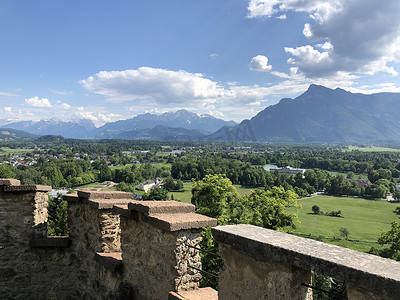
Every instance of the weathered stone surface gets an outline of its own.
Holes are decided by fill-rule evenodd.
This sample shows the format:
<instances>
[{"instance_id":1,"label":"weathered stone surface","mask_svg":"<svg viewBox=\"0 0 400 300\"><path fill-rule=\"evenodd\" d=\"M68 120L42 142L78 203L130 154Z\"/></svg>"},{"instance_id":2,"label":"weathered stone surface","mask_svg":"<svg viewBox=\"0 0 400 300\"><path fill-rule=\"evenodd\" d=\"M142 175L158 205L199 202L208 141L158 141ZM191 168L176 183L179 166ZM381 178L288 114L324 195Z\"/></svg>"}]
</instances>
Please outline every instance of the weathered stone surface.
<instances>
[{"instance_id":1,"label":"weathered stone surface","mask_svg":"<svg viewBox=\"0 0 400 300\"><path fill-rule=\"evenodd\" d=\"M115 191L77 191L79 197L95 200L93 199L132 199L132 194L127 192Z\"/></svg>"},{"instance_id":2,"label":"weathered stone surface","mask_svg":"<svg viewBox=\"0 0 400 300\"><path fill-rule=\"evenodd\" d=\"M298 268L271 260L265 261L260 261L252 257L251 254L238 250L228 245L220 244L220 252L224 262L224 269L220 271L219 278L219 292L218 290L219 299L225 300L244 299L258 299L273 300L277 299L288 300L312 300L312 295L311 290L301 285L301 283L311 284L311 270L302 270Z\"/></svg>"},{"instance_id":3,"label":"weathered stone surface","mask_svg":"<svg viewBox=\"0 0 400 300\"><path fill-rule=\"evenodd\" d=\"M122 270L123 265L122 258L122 253L114 252L110 253L96 253L95 258L96 261L103 266L113 272L121 272Z\"/></svg>"},{"instance_id":4,"label":"weathered stone surface","mask_svg":"<svg viewBox=\"0 0 400 300\"><path fill-rule=\"evenodd\" d=\"M67 194L63 195L63 199L68 202L79 202L80 200L80 199L77 193L73 193L75 194Z\"/></svg>"},{"instance_id":5,"label":"weathered stone surface","mask_svg":"<svg viewBox=\"0 0 400 300\"><path fill-rule=\"evenodd\" d=\"M4 191L11 192L47 192L51 191L52 187L51 186L37 185L26 185L22 186L18 185L12 185L8 186L4 186Z\"/></svg>"},{"instance_id":6,"label":"weathered stone surface","mask_svg":"<svg viewBox=\"0 0 400 300\"><path fill-rule=\"evenodd\" d=\"M36 243L37 239L46 240L47 234L47 192L28 191L23 193L17 192L0 190L0 289L0 299L47 299L80 298L79 292L70 286L75 284L74 278L76 274L70 252L64 248L30 248L30 241Z\"/></svg>"},{"instance_id":7,"label":"weathered stone surface","mask_svg":"<svg viewBox=\"0 0 400 300\"><path fill-rule=\"evenodd\" d=\"M20 185L20 181L16 179L9 179L1 178L0 181L0 186L9 186L11 185L18 186Z\"/></svg>"},{"instance_id":8,"label":"weathered stone surface","mask_svg":"<svg viewBox=\"0 0 400 300\"><path fill-rule=\"evenodd\" d=\"M121 229L122 255L124 263L124 276L125 280L132 283L135 293L136 299L167 299L170 291L190 290L198 287L201 276L200 272L188 267L191 265L201 269L200 257L198 251L187 246L198 246L201 240L200 230L195 231L187 230L176 232L166 232L147 223L128 218L121 217Z\"/></svg>"},{"instance_id":9,"label":"weathered stone surface","mask_svg":"<svg viewBox=\"0 0 400 300\"><path fill-rule=\"evenodd\" d=\"M395 299L399 297L400 293L400 263L395 261L328 244L258 227L250 225L243 225L237 225L219 226L212 229L213 235L218 242L234 247L256 257L261 261L267 261L272 260L297 267L306 270L314 270L318 273L333 277L346 282L351 285L354 285L366 291L371 291L373 294L378 295L383 299L388 298Z\"/></svg>"},{"instance_id":10,"label":"weathered stone surface","mask_svg":"<svg viewBox=\"0 0 400 300\"><path fill-rule=\"evenodd\" d=\"M122 216L130 218L131 217L132 217L131 211L129 210L128 205L120 205L116 204L118 205L114 205L112 210L113 214L118 214Z\"/></svg>"},{"instance_id":11,"label":"weathered stone surface","mask_svg":"<svg viewBox=\"0 0 400 300\"><path fill-rule=\"evenodd\" d=\"M218 300L218 292L210 287L204 287L206 288L202 288L195 290L186 291L174 292L170 292L169 295L168 300Z\"/></svg>"},{"instance_id":12,"label":"weathered stone surface","mask_svg":"<svg viewBox=\"0 0 400 300\"><path fill-rule=\"evenodd\" d=\"M144 217L143 220L157 227L167 231L175 231L189 229L199 229L205 227L217 226L217 220L203 215L192 213L176 213L174 214L156 214Z\"/></svg>"},{"instance_id":13,"label":"weathered stone surface","mask_svg":"<svg viewBox=\"0 0 400 300\"><path fill-rule=\"evenodd\" d=\"M60 236L55 236L53 237L49 237L37 239L31 239L29 243L30 247L68 247L69 245L69 239L68 237Z\"/></svg>"},{"instance_id":14,"label":"weathered stone surface","mask_svg":"<svg viewBox=\"0 0 400 300\"><path fill-rule=\"evenodd\" d=\"M95 200L89 199L87 202L88 205L94 208L99 209L112 209L114 205L127 205L134 200L130 199L93 199Z\"/></svg>"},{"instance_id":15,"label":"weathered stone surface","mask_svg":"<svg viewBox=\"0 0 400 300\"><path fill-rule=\"evenodd\" d=\"M129 209L142 213L145 215L161 214L184 213L194 213L195 209L195 206L191 204L174 201L135 201L128 205Z\"/></svg>"}]
</instances>

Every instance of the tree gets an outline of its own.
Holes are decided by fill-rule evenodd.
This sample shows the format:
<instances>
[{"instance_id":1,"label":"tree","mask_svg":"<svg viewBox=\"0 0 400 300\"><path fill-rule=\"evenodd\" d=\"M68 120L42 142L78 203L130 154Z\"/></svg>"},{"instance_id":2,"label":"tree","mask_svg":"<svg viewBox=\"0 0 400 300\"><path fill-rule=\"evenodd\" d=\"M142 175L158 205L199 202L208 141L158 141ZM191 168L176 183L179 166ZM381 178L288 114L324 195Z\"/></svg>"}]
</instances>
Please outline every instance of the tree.
<instances>
[{"instance_id":1,"label":"tree","mask_svg":"<svg viewBox=\"0 0 400 300\"><path fill-rule=\"evenodd\" d=\"M320 209L318 205L313 205L312 208L313 213L317 215L320 214Z\"/></svg>"},{"instance_id":2,"label":"tree","mask_svg":"<svg viewBox=\"0 0 400 300\"><path fill-rule=\"evenodd\" d=\"M16 175L12 166L7 164L3 164L1 165L0 166L0 178L15 178Z\"/></svg>"},{"instance_id":3,"label":"tree","mask_svg":"<svg viewBox=\"0 0 400 300\"><path fill-rule=\"evenodd\" d=\"M163 184L163 188L167 190L167 191L171 191L175 190L175 184L173 179L170 175L169 177L167 177Z\"/></svg>"},{"instance_id":4,"label":"tree","mask_svg":"<svg viewBox=\"0 0 400 300\"><path fill-rule=\"evenodd\" d=\"M177 180L176 184L175 185L175 190L178 191L183 191L184 189L184 185L182 181L183 180Z\"/></svg>"},{"instance_id":5,"label":"tree","mask_svg":"<svg viewBox=\"0 0 400 300\"><path fill-rule=\"evenodd\" d=\"M244 221L240 223L249 223L254 225L276 230L281 227L290 226L294 226L294 222L297 218L297 215L285 212L287 207L301 207L297 202L297 194L291 191L287 191L282 187L274 187L270 190L266 191L259 189L254 190L250 195L244 198L244 207L253 214L249 222Z\"/></svg>"},{"instance_id":6,"label":"tree","mask_svg":"<svg viewBox=\"0 0 400 300\"><path fill-rule=\"evenodd\" d=\"M192 188L192 197L191 202L197 207L197 212L213 218L217 218L219 222L226 223L222 220L227 212L228 204L236 201L239 197L238 193L230 180L223 175L218 174L216 175L206 175L202 180L195 182Z\"/></svg>"},{"instance_id":7,"label":"tree","mask_svg":"<svg viewBox=\"0 0 400 300\"><path fill-rule=\"evenodd\" d=\"M68 207L67 201L63 200L62 194L58 194L55 198L49 195L48 204L48 236L68 236L67 215L67 205Z\"/></svg>"},{"instance_id":8,"label":"tree","mask_svg":"<svg viewBox=\"0 0 400 300\"><path fill-rule=\"evenodd\" d=\"M388 232L382 233L380 238L378 239L378 243L382 245L387 244L390 246L387 252L389 257L396 260L400 261L400 225L397 221L393 221L391 224L391 228Z\"/></svg>"},{"instance_id":9,"label":"tree","mask_svg":"<svg viewBox=\"0 0 400 300\"><path fill-rule=\"evenodd\" d=\"M168 200L168 191L163 188L157 188L143 194L142 197L143 200L152 200L163 201Z\"/></svg>"},{"instance_id":10,"label":"tree","mask_svg":"<svg viewBox=\"0 0 400 300\"><path fill-rule=\"evenodd\" d=\"M339 231L340 231L341 236L345 237L346 240L348 240L349 232L348 228L344 227L341 227Z\"/></svg>"}]
</instances>

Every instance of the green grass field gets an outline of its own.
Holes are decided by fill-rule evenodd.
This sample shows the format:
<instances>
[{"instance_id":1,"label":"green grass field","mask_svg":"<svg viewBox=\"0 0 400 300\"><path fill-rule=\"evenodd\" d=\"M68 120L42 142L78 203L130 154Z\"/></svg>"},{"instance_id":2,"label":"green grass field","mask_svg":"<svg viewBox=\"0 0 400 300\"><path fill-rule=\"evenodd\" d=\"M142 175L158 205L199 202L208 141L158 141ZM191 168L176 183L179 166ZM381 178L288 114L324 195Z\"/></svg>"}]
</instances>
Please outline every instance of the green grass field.
<instances>
[{"instance_id":1,"label":"green grass field","mask_svg":"<svg viewBox=\"0 0 400 300\"><path fill-rule=\"evenodd\" d=\"M378 246L377 241L381 233L390 229L390 223L394 220L399 220L398 216L393 213L394 209L400 205L399 203L389 203L384 200L374 201L360 198L344 197L322 196L315 196L317 197L305 198L298 201L303 207L300 209L289 209L289 211L298 213L299 221L295 230L288 228L290 233L315 239L360 251L367 251L373 246ZM323 215L314 215L311 209L313 205L318 205L323 212L337 211L341 209L343 218L325 216ZM345 226L349 231L349 241L340 236L339 229Z\"/></svg>"},{"instance_id":2,"label":"green grass field","mask_svg":"<svg viewBox=\"0 0 400 300\"><path fill-rule=\"evenodd\" d=\"M193 184L193 182L191 181L184 181L184 191L182 192L170 192L170 196L172 193L174 196L174 200L178 200L183 202L190 203L191 201L191 192ZM248 194L250 194L253 189L251 188L243 187L239 185L234 185L238 192L241 196Z\"/></svg>"},{"instance_id":3,"label":"green grass field","mask_svg":"<svg viewBox=\"0 0 400 300\"><path fill-rule=\"evenodd\" d=\"M344 151L349 151L356 150L364 152L382 152L386 151L391 152L400 152L400 149L383 147L378 147L374 146L364 147L352 146L348 146L348 149Z\"/></svg>"},{"instance_id":4,"label":"green grass field","mask_svg":"<svg viewBox=\"0 0 400 300\"><path fill-rule=\"evenodd\" d=\"M34 151L34 149L11 149L7 147L0 147L0 155L11 154L23 154L30 153Z\"/></svg>"}]
</instances>

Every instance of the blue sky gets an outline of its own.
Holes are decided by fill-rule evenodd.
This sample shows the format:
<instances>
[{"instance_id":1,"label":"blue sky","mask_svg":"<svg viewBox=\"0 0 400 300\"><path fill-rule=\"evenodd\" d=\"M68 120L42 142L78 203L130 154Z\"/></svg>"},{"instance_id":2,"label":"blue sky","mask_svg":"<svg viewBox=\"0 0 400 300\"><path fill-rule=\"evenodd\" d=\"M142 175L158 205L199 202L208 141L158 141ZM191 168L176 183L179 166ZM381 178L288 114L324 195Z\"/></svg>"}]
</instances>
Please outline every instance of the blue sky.
<instances>
[{"instance_id":1,"label":"blue sky","mask_svg":"<svg viewBox=\"0 0 400 300\"><path fill-rule=\"evenodd\" d=\"M40 1L1 0L0 6L0 79L1 123L18 120L49 118L67 119L88 118L98 125L148 112L160 113L184 108L197 113L206 113L229 120L239 121L253 116L261 110L285 97L295 97L305 91L311 82L334 88L339 87L354 92L400 92L400 1L394 0L379 1L371 0L252 0L194 1L188 0L152 1L91 1Z\"/></svg>"}]
</instances>

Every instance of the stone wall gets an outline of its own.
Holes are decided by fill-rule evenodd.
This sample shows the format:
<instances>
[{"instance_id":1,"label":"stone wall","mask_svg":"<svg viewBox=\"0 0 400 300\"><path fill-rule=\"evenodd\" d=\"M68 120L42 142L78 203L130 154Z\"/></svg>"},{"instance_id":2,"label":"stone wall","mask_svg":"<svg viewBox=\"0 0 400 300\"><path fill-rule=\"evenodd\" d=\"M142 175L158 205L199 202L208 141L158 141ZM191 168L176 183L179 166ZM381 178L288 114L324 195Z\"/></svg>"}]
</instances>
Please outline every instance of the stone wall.
<instances>
[{"instance_id":1,"label":"stone wall","mask_svg":"<svg viewBox=\"0 0 400 300\"><path fill-rule=\"evenodd\" d=\"M200 230L187 230L175 232L166 232L147 223L127 218L122 218L121 222L123 247L124 277L126 281L133 283L133 287L137 296L141 299L167 299L169 291L189 290L198 288L201 275L199 271L189 268L190 265L201 269L200 255L197 250L188 247L187 245L198 246L201 241Z\"/></svg>"},{"instance_id":2,"label":"stone wall","mask_svg":"<svg viewBox=\"0 0 400 300\"><path fill-rule=\"evenodd\" d=\"M69 275L74 273L73 260L70 253L64 249L59 247L50 249L34 248L30 246L32 240L45 240L47 233L47 192L52 188L45 186L20 186L20 181L0 179L0 295L0 299L31 299L33 294L38 299L50 299L62 295L66 297L73 295L70 286L65 283L69 280L74 285L74 278L70 279Z\"/></svg>"},{"instance_id":3,"label":"stone wall","mask_svg":"<svg viewBox=\"0 0 400 300\"><path fill-rule=\"evenodd\" d=\"M332 245L254 226L242 224L238 225L219 226L211 229L216 241L220 243L221 254L227 269L221 272L219 286L219 298L224 299L244 299L249 295L266 299L308 299L310 295L302 284L310 284L310 270L343 281L347 284L348 299L400 299L400 262ZM258 290L263 294L255 294Z\"/></svg>"},{"instance_id":4,"label":"stone wall","mask_svg":"<svg viewBox=\"0 0 400 300\"><path fill-rule=\"evenodd\" d=\"M78 194L64 196L68 203L69 238L63 237L47 237L47 192L52 188L45 186L21 186L18 180L0 179L0 299L133 299L167 299L169 291L177 291L197 288L201 275L187 266L201 267L200 258L197 250L187 247L198 245L200 241L200 231L203 226L216 225L216 220L195 214L193 205L174 202L159 202L149 201L144 205L132 200L130 193L116 192L78 192ZM121 212L124 216L122 224L123 234L121 234ZM121 236L124 236L125 244L121 246ZM125 253L122 260L122 249ZM129 209L128 204L134 205Z\"/></svg>"},{"instance_id":5,"label":"stone wall","mask_svg":"<svg viewBox=\"0 0 400 300\"><path fill-rule=\"evenodd\" d=\"M236 249L228 245L221 244L220 249L221 254L224 259L225 269L219 273L219 299L225 300L238 299L277 299L308 300L312 300L312 290L300 284L303 283L311 284L311 270L304 270L268 259L262 259Z\"/></svg>"}]
</instances>

